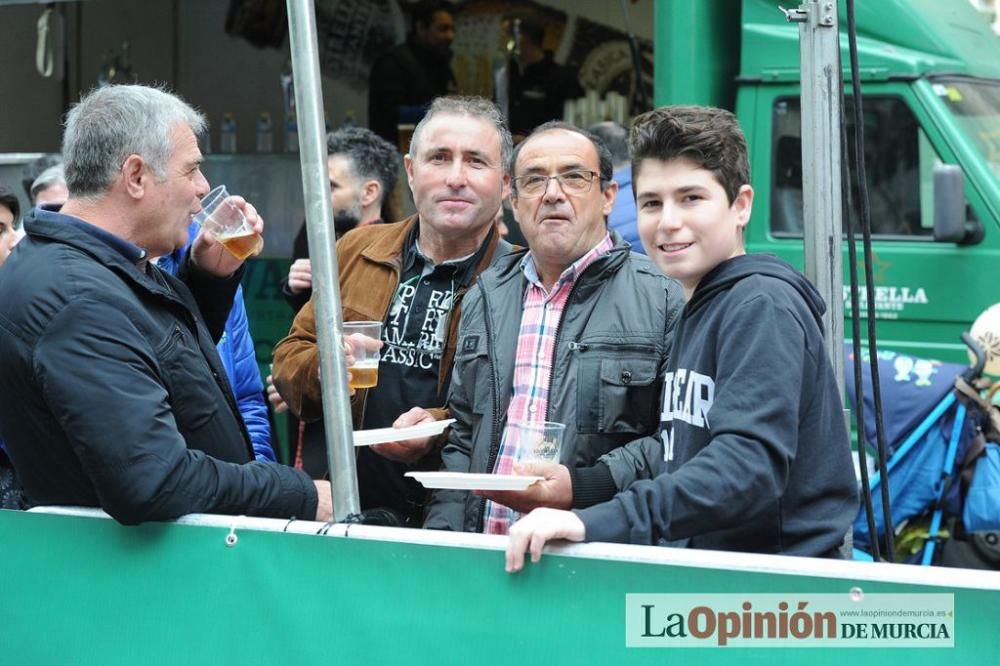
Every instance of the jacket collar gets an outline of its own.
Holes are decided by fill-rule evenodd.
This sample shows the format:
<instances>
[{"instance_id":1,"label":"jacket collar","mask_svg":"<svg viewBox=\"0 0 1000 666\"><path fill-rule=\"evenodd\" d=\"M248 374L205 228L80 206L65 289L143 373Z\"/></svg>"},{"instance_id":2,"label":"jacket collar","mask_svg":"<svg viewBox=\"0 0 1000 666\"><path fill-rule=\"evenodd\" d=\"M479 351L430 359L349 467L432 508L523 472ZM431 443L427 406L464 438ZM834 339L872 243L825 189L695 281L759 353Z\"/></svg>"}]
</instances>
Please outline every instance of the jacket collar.
<instances>
[{"instance_id":1,"label":"jacket collar","mask_svg":"<svg viewBox=\"0 0 1000 666\"><path fill-rule=\"evenodd\" d=\"M44 222L34 234L43 237L47 237L54 240L58 239L65 243L79 247L78 243L73 240L82 241L83 237L78 238L67 235L61 236L57 233L69 226L100 242L121 254L129 262L135 264L143 263L147 258L147 254L145 250L101 228L89 223L82 219L59 212L61 206L46 206L42 205L32 210L30 219L36 224Z\"/></svg>"},{"instance_id":2,"label":"jacket collar","mask_svg":"<svg viewBox=\"0 0 1000 666\"><path fill-rule=\"evenodd\" d=\"M609 252L599 257L579 276L578 281L585 281L598 280L607 272L617 271L627 260L631 251L631 246L621 238L615 230L609 230L614 245ZM528 250L524 248L517 248L494 262L494 268L479 277L484 284L484 290L488 284L491 288L499 287L513 279L524 278L520 265Z\"/></svg>"},{"instance_id":3,"label":"jacket collar","mask_svg":"<svg viewBox=\"0 0 1000 666\"><path fill-rule=\"evenodd\" d=\"M362 250L361 254L367 259L376 263L389 264L401 270L403 265L404 253L407 249L408 244L415 244L417 236L418 216L415 214L396 224L400 225L399 234L381 234ZM477 252L478 261L473 262L474 268L469 274L470 278L479 274L502 256L512 251L515 247L501 238L495 225Z\"/></svg>"},{"instance_id":4,"label":"jacket collar","mask_svg":"<svg viewBox=\"0 0 1000 666\"><path fill-rule=\"evenodd\" d=\"M145 251L107 232L74 217L37 207L29 213L23 224L28 238L59 243L73 248L90 256L96 261L133 283L140 285L149 291L179 301L178 297L163 281L155 279L146 273L147 262Z\"/></svg>"}]
</instances>

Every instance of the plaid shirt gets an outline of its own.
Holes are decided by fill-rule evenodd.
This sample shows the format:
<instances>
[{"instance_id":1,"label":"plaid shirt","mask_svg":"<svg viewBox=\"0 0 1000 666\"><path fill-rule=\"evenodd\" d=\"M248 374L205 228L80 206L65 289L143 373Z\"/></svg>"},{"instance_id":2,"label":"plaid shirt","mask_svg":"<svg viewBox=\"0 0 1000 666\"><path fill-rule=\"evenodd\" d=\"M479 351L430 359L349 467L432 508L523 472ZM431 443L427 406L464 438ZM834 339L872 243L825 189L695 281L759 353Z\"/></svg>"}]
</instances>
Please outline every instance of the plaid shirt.
<instances>
[{"instance_id":1,"label":"plaid shirt","mask_svg":"<svg viewBox=\"0 0 1000 666\"><path fill-rule=\"evenodd\" d=\"M507 423L546 421L551 372L555 349L555 337L569 296L577 279L591 263L610 251L614 244L610 236L606 234L603 240L564 271L554 285L550 293L545 291L530 253L525 256L520 266L528 283L524 296L523 309L516 351L512 398L507 413ZM519 518L520 514L502 505L486 500L484 519L484 532L490 534L507 534L510 525ZM512 474L518 446L514 430L505 428L493 474Z\"/></svg>"}]
</instances>

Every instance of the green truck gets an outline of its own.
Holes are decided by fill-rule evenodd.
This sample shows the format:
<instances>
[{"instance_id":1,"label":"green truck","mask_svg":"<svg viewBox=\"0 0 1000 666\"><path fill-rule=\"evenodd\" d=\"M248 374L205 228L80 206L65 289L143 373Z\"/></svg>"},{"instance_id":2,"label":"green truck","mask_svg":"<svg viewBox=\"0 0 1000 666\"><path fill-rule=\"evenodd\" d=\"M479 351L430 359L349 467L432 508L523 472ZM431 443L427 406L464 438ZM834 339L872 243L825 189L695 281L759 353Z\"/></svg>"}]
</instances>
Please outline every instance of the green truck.
<instances>
[{"instance_id":1,"label":"green truck","mask_svg":"<svg viewBox=\"0 0 1000 666\"><path fill-rule=\"evenodd\" d=\"M992 278L1000 258L1000 39L968 2L931 0L858 1L856 18L863 103L865 158L870 193L874 261L875 301L879 346L931 358L964 362L967 355L959 337L983 310L1000 299ZM799 35L797 25L787 22L777 0L664 0L655 5L655 105L694 103L721 106L735 111L749 139L755 212L747 233L748 251L774 253L801 267L803 262L803 238ZM845 2L838 3L845 89L850 93ZM845 106L849 132L853 132L851 96ZM850 317L849 289L844 288L844 309ZM852 200L859 201L856 181L851 186ZM855 202L852 223L861 230ZM845 285L848 280L845 242Z\"/></svg>"}]
</instances>

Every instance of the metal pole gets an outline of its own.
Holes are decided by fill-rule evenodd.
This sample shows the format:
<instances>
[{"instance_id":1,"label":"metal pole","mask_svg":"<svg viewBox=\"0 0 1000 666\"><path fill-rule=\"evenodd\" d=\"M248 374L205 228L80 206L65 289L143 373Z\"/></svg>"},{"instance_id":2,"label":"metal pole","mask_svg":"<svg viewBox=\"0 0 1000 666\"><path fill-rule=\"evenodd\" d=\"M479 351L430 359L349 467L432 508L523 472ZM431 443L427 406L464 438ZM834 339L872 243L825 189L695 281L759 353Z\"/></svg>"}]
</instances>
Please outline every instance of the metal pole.
<instances>
[{"instance_id":1,"label":"metal pole","mask_svg":"<svg viewBox=\"0 0 1000 666\"><path fill-rule=\"evenodd\" d=\"M844 391L843 343L844 335L842 241L840 114L840 92L841 76L837 6L836 0L809 1L799 6L798 10L785 11L789 21L799 22L801 70L801 113L805 262L805 274L816 287L828 305L822 321L826 332L825 344L842 396Z\"/></svg>"},{"instance_id":2,"label":"metal pole","mask_svg":"<svg viewBox=\"0 0 1000 666\"><path fill-rule=\"evenodd\" d=\"M346 379L346 368L342 348L342 323L337 261L328 174L324 116L313 0L287 0L289 30L307 230L313 279L313 290L322 382L323 413L335 519L339 522L360 511L353 439L352 417Z\"/></svg>"}]
</instances>

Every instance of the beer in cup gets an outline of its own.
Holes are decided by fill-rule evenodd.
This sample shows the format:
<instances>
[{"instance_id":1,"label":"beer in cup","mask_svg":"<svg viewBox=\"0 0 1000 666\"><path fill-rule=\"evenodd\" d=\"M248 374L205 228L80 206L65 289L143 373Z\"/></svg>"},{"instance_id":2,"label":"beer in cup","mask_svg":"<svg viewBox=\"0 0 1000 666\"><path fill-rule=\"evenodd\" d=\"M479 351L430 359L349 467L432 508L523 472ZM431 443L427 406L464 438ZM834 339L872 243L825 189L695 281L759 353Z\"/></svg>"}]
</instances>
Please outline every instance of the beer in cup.
<instances>
[{"instance_id":1,"label":"beer in cup","mask_svg":"<svg viewBox=\"0 0 1000 666\"><path fill-rule=\"evenodd\" d=\"M350 387L354 389L372 388L378 384L378 368L380 357L379 349L380 345L382 323L377 321L355 321L343 323L343 334L345 339L349 340L354 361L348 368L351 376Z\"/></svg>"},{"instance_id":2,"label":"beer in cup","mask_svg":"<svg viewBox=\"0 0 1000 666\"><path fill-rule=\"evenodd\" d=\"M202 226L208 228L222 245L234 256L241 261L258 252L262 243L262 238L256 234L241 210L231 202L232 197L224 185L220 185L209 192L202 201L202 210L195 218Z\"/></svg>"}]
</instances>

